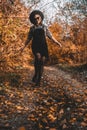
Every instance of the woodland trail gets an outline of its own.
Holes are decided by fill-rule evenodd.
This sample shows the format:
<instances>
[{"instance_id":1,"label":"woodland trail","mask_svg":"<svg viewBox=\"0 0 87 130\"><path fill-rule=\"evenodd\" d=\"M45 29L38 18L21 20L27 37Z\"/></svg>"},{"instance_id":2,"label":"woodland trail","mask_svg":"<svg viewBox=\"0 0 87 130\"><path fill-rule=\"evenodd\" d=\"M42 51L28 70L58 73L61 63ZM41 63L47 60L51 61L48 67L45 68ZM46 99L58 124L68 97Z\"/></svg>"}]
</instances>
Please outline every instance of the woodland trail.
<instances>
[{"instance_id":1,"label":"woodland trail","mask_svg":"<svg viewBox=\"0 0 87 130\"><path fill-rule=\"evenodd\" d=\"M36 87L31 83L31 79L33 75L33 67L30 66L29 68L18 69L16 72L2 74L0 78L0 107L0 130L87 130L87 82L84 84L71 77L70 74L67 73L55 67L45 67L45 70L43 76L41 80L41 85L40 87Z\"/></svg>"}]
</instances>

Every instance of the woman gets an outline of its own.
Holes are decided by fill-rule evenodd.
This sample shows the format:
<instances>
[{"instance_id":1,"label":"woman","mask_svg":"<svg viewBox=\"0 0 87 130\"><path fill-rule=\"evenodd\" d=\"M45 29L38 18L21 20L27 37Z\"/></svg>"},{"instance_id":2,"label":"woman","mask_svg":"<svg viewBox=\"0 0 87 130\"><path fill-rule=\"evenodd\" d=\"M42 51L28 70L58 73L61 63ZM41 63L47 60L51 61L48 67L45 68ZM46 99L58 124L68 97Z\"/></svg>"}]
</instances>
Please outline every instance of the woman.
<instances>
[{"instance_id":1,"label":"woman","mask_svg":"<svg viewBox=\"0 0 87 130\"><path fill-rule=\"evenodd\" d=\"M43 22L44 16L42 12L38 10L33 10L35 11L31 12L30 17L29 16L30 22L34 25L30 27L30 30L28 34L28 37L23 48L20 50L23 51L26 46L30 41L31 39L32 41L32 51L34 55L35 59L34 65L35 71L35 73L32 79L32 82L36 83L36 86L39 86L40 84L41 77L43 72L43 68L45 60L49 58L48 51L47 43L46 40L46 36L54 42L61 47L61 44L55 39L47 28L42 22Z\"/></svg>"}]
</instances>

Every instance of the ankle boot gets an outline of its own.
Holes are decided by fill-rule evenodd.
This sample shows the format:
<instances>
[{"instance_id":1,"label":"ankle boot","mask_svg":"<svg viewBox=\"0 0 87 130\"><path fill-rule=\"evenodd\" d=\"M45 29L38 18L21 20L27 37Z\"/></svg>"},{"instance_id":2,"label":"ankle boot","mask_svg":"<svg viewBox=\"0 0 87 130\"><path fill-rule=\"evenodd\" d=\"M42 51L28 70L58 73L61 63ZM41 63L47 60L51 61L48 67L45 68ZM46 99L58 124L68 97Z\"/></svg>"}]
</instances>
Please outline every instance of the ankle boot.
<instances>
[{"instance_id":1,"label":"ankle boot","mask_svg":"<svg viewBox=\"0 0 87 130\"><path fill-rule=\"evenodd\" d=\"M43 65L39 65L41 66L38 66L38 77L36 82L37 83L35 84L40 86L40 83L43 72Z\"/></svg>"}]
</instances>

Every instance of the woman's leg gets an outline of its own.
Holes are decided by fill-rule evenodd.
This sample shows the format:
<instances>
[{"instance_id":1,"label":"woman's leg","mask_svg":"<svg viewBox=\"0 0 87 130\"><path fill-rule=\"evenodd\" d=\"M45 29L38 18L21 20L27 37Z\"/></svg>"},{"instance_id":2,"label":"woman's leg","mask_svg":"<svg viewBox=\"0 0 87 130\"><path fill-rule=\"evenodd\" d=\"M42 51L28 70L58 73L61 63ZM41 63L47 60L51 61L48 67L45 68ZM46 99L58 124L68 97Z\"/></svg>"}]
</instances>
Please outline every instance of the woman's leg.
<instances>
[{"instance_id":1,"label":"woman's leg","mask_svg":"<svg viewBox=\"0 0 87 130\"><path fill-rule=\"evenodd\" d=\"M41 57L40 53L36 53L35 57L34 66L35 73L32 79L32 81L36 83L39 82L40 69L41 63Z\"/></svg>"},{"instance_id":2,"label":"woman's leg","mask_svg":"<svg viewBox=\"0 0 87 130\"><path fill-rule=\"evenodd\" d=\"M31 80L37 84L35 85L40 85L41 78L43 73L44 64L45 60L45 59L44 55L43 58L40 53L37 53L35 56L34 69L35 67L35 73L33 79Z\"/></svg>"},{"instance_id":3,"label":"woman's leg","mask_svg":"<svg viewBox=\"0 0 87 130\"><path fill-rule=\"evenodd\" d=\"M39 57L38 62L38 78L36 84L36 85L40 85L40 83L43 72L44 67L45 57Z\"/></svg>"},{"instance_id":4,"label":"woman's leg","mask_svg":"<svg viewBox=\"0 0 87 130\"><path fill-rule=\"evenodd\" d=\"M41 64L40 75L42 76L44 69L45 57L41 57Z\"/></svg>"},{"instance_id":5,"label":"woman's leg","mask_svg":"<svg viewBox=\"0 0 87 130\"><path fill-rule=\"evenodd\" d=\"M40 85L41 75L41 55L42 54L38 53L36 55L36 59L37 63L36 61L37 71L37 76L36 85Z\"/></svg>"},{"instance_id":6,"label":"woman's leg","mask_svg":"<svg viewBox=\"0 0 87 130\"><path fill-rule=\"evenodd\" d=\"M35 73L34 71L34 77L33 75L32 81L35 83L37 79L38 73L38 67L37 62L37 58L35 57L34 65L34 69Z\"/></svg>"}]
</instances>

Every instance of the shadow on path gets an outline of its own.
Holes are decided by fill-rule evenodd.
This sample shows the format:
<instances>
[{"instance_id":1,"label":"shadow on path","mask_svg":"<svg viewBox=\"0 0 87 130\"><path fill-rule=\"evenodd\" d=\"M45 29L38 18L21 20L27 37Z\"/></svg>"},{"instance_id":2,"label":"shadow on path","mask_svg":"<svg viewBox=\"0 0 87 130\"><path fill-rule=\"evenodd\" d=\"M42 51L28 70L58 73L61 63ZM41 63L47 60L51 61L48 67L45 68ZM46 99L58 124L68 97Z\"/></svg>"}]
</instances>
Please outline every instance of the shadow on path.
<instances>
[{"instance_id":1,"label":"shadow on path","mask_svg":"<svg viewBox=\"0 0 87 130\"><path fill-rule=\"evenodd\" d=\"M30 68L18 70L14 72L11 72L0 74L0 126L0 130L86 130L87 128L87 122L86 124L87 118L87 88L85 84L85 86L81 83L76 80L77 79L72 79L70 75L63 71L53 67L45 67L45 69L41 82L41 87L36 87L31 83L31 79L33 75L33 69L31 66Z\"/></svg>"}]
</instances>

